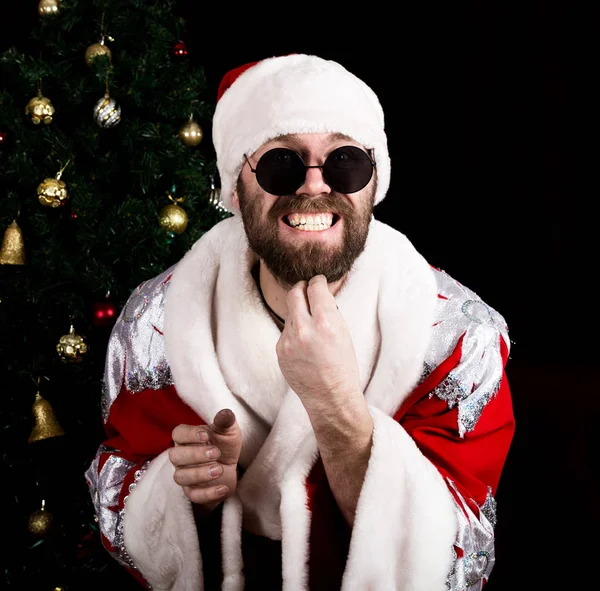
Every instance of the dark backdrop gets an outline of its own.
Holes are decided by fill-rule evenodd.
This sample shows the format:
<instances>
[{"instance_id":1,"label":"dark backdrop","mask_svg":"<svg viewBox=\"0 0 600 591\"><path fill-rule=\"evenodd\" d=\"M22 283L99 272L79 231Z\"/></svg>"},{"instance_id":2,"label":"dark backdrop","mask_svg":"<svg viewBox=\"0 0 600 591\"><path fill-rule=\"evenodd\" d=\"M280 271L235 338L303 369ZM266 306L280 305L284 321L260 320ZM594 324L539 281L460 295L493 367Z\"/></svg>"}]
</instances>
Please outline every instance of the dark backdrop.
<instances>
[{"instance_id":1,"label":"dark backdrop","mask_svg":"<svg viewBox=\"0 0 600 591\"><path fill-rule=\"evenodd\" d=\"M593 579L593 561L598 548L600 486L596 421L600 414L600 394L595 373L598 352L596 290L598 167L597 43L600 19L597 9L584 9L575 2L462 3L441 9L427 3L383 8L373 3L279 4L274 8L179 1L180 13L188 22L187 43L191 59L204 66L209 84L207 99L214 101L221 76L230 68L275 54L306 52L337 60L363 79L377 92L386 112L392 170L390 193L375 211L376 217L405 233L429 260L475 291L507 319L513 344L507 371L513 392L517 431L498 493L497 565L488 587L490 591L550 586L586 588ZM20 41L37 20L36 2L0 5L1 46Z\"/></svg>"}]
</instances>

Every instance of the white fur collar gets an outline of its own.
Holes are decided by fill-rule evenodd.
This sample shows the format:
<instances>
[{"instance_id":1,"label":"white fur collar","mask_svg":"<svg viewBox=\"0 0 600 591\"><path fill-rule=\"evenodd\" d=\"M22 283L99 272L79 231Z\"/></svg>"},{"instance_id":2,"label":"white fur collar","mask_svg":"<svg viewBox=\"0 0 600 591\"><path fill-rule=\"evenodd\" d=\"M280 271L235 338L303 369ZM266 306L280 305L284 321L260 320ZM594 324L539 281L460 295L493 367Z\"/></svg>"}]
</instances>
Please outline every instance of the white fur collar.
<instances>
[{"instance_id":1,"label":"white fur collar","mask_svg":"<svg viewBox=\"0 0 600 591\"><path fill-rule=\"evenodd\" d=\"M287 589L302 589L306 578L305 566L310 525L304 482L319 452L308 418L297 396L288 387L278 367L275 345L281 334L263 304L250 272L256 258L249 248L240 215L222 221L201 238L176 267L166 296L164 326L165 348L177 391L183 400L209 424L220 409L229 408L235 412L243 434L242 465L247 468L236 496L226 502L224 510L223 545L225 577L233 590L241 584L241 550L237 542L243 519L247 529L283 541L283 574ZM366 247L349 274L348 280L336 298L340 312L350 327L359 365L362 387L369 404L390 417L418 382L429 343L437 295L434 275L429 265L402 234L373 218Z\"/></svg>"},{"instance_id":2,"label":"white fur collar","mask_svg":"<svg viewBox=\"0 0 600 591\"><path fill-rule=\"evenodd\" d=\"M175 268L166 298L164 327L165 347L177 390L182 399L209 423L221 408L231 408L236 414L244 435L244 454L241 462L247 467L263 444L277 417L288 387L279 369L275 349L280 332L262 302L250 271L257 257L249 248L240 215L222 221L202 237ZM357 260L343 288L336 298L340 311L350 327L360 368L361 384L369 403L391 415L420 378L427 347L430 339L436 292L434 275L429 265L402 234L373 218L365 250Z\"/></svg>"}]
</instances>

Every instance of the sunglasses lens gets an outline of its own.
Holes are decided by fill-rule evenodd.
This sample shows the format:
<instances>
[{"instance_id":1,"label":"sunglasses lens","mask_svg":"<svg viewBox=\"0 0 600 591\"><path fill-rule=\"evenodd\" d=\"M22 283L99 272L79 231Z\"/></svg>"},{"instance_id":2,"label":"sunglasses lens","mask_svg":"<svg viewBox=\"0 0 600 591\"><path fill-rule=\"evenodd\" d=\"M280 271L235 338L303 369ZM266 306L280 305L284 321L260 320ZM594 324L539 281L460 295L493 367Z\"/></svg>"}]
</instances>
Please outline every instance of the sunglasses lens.
<instances>
[{"instance_id":1,"label":"sunglasses lens","mask_svg":"<svg viewBox=\"0 0 600 591\"><path fill-rule=\"evenodd\" d=\"M273 195L281 196L294 194L304 183L306 175L306 167L298 154L288 148L275 148L262 155L256 166L256 180L264 190ZM368 184L372 177L374 166L368 154L363 150L354 146L342 146L329 154L322 168L325 182L336 192L348 194L358 192Z\"/></svg>"},{"instance_id":2,"label":"sunglasses lens","mask_svg":"<svg viewBox=\"0 0 600 591\"><path fill-rule=\"evenodd\" d=\"M357 192L364 188L370 181L373 173L373 164L367 153L363 150L354 146L343 146L333 151L327 158L323 168L324 176L325 180L330 187L338 192L348 194Z\"/></svg>"},{"instance_id":3,"label":"sunglasses lens","mask_svg":"<svg viewBox=\"0 0 600 591\"><path fill-rule=\"evenodd\" d=\"M284 148L275 148L262 155L256 167L256 177L257 181L264 190L273 195L281 196L294 194L299 187L303 184L305 177L305 167L299 155L291 150Z\"/></svg>"}]
</instances>

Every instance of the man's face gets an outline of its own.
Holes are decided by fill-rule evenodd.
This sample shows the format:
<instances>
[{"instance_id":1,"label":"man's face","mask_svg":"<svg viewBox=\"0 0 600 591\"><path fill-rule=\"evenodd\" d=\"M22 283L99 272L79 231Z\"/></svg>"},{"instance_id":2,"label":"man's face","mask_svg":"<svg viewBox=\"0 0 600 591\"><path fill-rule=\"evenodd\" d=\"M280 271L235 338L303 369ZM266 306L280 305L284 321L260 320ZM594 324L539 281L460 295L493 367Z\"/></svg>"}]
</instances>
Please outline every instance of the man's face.
<instances>
[{"instance_id":1,"label":"man's face","mask_svg":"<svg viewBox=\"0 0 600 591\"><path fill-rule=\"evenodd\" d=\"M324 182L321 168L308 169L304 184L291 196L276 196L265 192L258 184L255 176L246 162L243 167L237 184L234 202L238 202L250 247L263 260L267 267L284 288L288 289L301 280L308 280L317 274L323 274L329 283L338 281L348 273L357 257L361 254L365 246L374 205L376 185L375 173L367 186L359 192L348 194L336 193ZM254 168L264 152L276 147L289 148L299 154L306 165L322 165L330 152L341 146L351 145L362 147L357 142L336 134L300 134L276 139L265 144L248 159ZM307 223L293 227L300 219L292 214L302 214ZM318 214L325 217L325 225L316 226L320 219L312 217ZM330 218L334 223L328 228Z\"/></svg>"}]
</instances>

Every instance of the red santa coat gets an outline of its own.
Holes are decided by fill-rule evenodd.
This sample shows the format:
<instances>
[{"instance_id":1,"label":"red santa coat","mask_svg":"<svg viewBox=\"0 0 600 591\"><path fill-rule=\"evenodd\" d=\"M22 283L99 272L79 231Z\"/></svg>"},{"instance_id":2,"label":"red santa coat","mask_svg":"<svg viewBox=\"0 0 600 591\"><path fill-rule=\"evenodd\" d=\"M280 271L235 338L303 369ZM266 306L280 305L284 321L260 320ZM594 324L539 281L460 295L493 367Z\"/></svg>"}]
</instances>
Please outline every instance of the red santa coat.
<instances>
[{"instance_id":1,"label":"red santa coat","mask_svg":"<svg viewBox=\"0 0 600 591\"><path fill-rule=\"evenodd\" d=\"M283 590L414 591L482 589L494 566L495 493L515 428L505 368L510 344L504 319L470 290L426 262L402 233L372 218L367 244L335 300L352 333L362 386L374 423L373 443L352 529L346 527L330 490L307 413L279 370L275 348L280 332L262 302L251 272L258 259L248 246L241 219L237 216L224 220L203 236L177 265L137 288L119 316L109 343L104 380L103 411L107 436L86 474L106 548L144 584L154 589L195 590L204 589L204 564L214 545L222 570L222 590L244 590L245 571L242 535L281 543L281 577ZM167 457L175 425L209 423L222 407L234 410L243 436L238 492L225 501L215 524L197 529L190 502L173 479L174 468Z\"/></svg>"}]
</instances>

